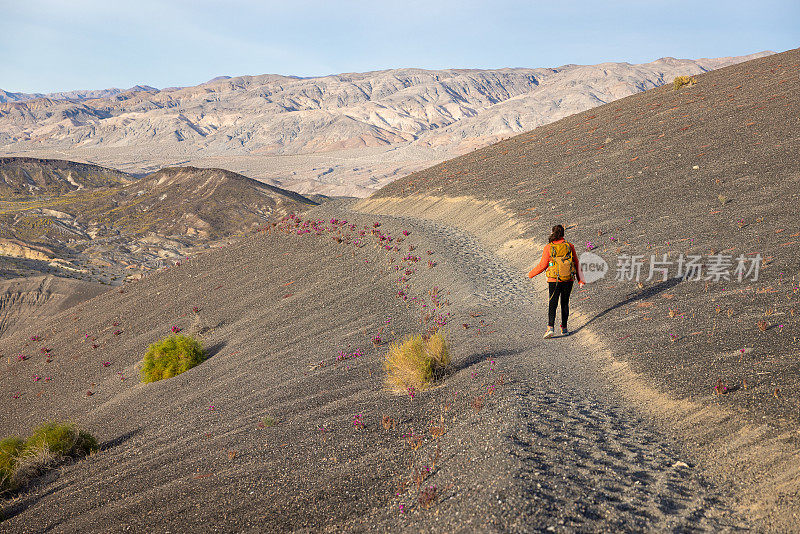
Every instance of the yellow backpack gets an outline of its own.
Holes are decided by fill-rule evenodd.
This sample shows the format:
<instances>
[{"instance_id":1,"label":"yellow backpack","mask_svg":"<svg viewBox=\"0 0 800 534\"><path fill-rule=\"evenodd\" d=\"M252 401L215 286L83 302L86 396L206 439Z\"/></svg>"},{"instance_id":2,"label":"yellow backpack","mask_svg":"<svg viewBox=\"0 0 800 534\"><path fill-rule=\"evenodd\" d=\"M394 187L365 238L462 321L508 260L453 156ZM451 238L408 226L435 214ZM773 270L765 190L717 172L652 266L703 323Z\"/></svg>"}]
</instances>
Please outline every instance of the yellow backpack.
<instances>
[{"instance_id":1,"label":"yellow backpack","mask_svg":"<svg viewBox=\"0 0 800 534\"><path fill-rule=\"evenodd\" d=\"M575 271L571 246L567 241L558 244L550 243L550 258L549 265L546 271L547 278L554 278L560 281L570 281L574 279Z\"/></svg>"}]
</instances>

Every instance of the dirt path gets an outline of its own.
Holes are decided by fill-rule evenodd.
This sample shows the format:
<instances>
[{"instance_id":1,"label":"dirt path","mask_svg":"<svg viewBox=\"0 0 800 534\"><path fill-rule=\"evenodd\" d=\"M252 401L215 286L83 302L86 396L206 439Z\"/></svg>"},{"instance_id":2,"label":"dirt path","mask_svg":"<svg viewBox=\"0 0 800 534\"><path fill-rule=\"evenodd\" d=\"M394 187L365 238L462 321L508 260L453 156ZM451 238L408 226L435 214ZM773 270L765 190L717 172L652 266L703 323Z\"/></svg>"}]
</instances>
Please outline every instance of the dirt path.
<instances>
[{"instance_id":1,"label":"dirt path","mask_svg":"<svg viewBox=\"0 0 800 534\"><path fill-rule=\"evenodd\" d=\"M412 228L416 236L424 235L439 254L455 282L464 291L455 304L480 310L484 321L494 326L488 345L497 349L497 364L510 374L512 386L507 397L496 406L498 418L511 416L503 432L496 436L499 446L509 453L511 473L497 526L504 530L530 531L532 526L543 530L616 531L624 530L677 531L696 529L714 531L736 530L745 523L733 513L732 499L695 472L679 445L649 422L622 405L575 337L541 339L546 323L545 301L531 282L498 256L486 251L476 239L461 230L428 221L399 217L403 227Z\"/></svg>"}]
</instances>

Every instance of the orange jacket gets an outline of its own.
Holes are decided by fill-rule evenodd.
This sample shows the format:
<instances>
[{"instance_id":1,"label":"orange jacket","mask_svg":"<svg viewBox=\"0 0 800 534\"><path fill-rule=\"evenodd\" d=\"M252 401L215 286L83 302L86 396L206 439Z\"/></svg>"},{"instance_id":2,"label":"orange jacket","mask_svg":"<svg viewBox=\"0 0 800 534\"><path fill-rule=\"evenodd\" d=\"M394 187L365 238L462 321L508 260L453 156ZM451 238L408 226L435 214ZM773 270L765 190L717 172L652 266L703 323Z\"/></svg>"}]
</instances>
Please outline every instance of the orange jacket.
<instances>
[{"instance_id":1,"label":"orange jacket","mask_svg":"<svg viewBox=\"0 0 800 534\"><path fill-rule=\"evenodd\" d=\"M541 259L537 266L528 273L528 277L531 278L545 271L549 265L550 259L550 247L549 244L544 249ZM574 246L570 243L569 245L571 249L574 266L577 274L577 278L579 282L584 282L584 280L576 252ZM547 282L558 282L556 278L547 277ZM554 244L559 244L565 242L564 238L552 242Z\"/></svg>"}]
</instances>

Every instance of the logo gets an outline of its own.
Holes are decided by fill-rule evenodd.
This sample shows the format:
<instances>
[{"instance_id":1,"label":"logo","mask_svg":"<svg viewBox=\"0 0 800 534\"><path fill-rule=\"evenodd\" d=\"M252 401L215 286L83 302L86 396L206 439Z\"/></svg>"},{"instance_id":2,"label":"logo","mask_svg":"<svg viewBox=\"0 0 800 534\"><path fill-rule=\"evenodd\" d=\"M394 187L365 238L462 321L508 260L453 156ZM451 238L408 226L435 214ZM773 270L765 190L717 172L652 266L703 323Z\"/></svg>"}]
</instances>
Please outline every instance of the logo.
<instances>
[{"instance_id":1,"label":"logo","mask_svg":"<svg viewBox=\"0 0 800 534\"><path fill-rule=\"evenodd\" d=\"M600 256L591 252L584 252L579 256L579 261L583 276L586 283L591 283L601 279L607 274L609 267L606 261Z\"/></svg>"}]
</instances>

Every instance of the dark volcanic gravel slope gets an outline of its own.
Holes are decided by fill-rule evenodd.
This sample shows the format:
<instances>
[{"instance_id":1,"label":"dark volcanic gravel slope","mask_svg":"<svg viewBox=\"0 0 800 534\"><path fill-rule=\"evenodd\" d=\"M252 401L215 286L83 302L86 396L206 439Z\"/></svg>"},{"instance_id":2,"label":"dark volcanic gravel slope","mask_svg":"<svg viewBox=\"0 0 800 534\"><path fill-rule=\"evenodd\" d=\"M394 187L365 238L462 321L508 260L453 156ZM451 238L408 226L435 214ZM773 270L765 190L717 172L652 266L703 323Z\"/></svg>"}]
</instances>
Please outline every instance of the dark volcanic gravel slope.
<instances>
[{"instance_id":1,"label":"dark volcanic gravel slope","mask_svg":"<svg viewBox=\"0 0 800 534\"><path fill-rule=\"evenodd\" d=\"M563 223L579 254L590 249L608 263L608 276L572 293L573 329L591 357L612 355L604 372L618 384L618 390L646 412L656 414L692 450L705 469L745 498L749 514L768 517L765 529L796 529L793 517L800 477L796 467L800 344L800 286L798 188L800 174L798 117L800 110L800 51L794 50L698 76L696 84L676 91L669 87L655 89L559 121L396 181L356 207L361 211L425 219L458 227L515 265L517 274L499 284L520 277L537 262L552 224ZM738 281L734 265L741 254L747 263L761 256L759 277ZM699 281L683 279L678 262L698 255L703 266ZM716 280L708 265L721 254L731 259L730 280ZM620 277L619 263L640 255L641 280ZM666 280L659 271L648 281L651 259L662 260L668 255Z\"/></svg>"},{"instance_id":2,"label":"dark volcanic gravel slope","mask_svg":"<svg viewBox=\"0 0 800 534\"><path fill-rule=\"evenodd\" d=\"M373 196L371 211L420 215L413 202L426 197L465 197L494 202L517 226L470 228L481 240L500 250L506 242L529 247L528 257L516 256L521 270L535 265L552 224L564 223L579 254L591 248L610 264L607 277L573 294L573 301L587 316L573 327L591 329L657 386L673 395L696 400L712 398L720 381L729 393L712 400L724 407L745 411L754 421L781 424L782 420L798 421L800 306L800 210L800 128L800 51L794 50L696 76L697 84L676 91L670 86L655 89L576 115L396 181ZM699 255L704 266L701 281L681 281L678 263L680 256ZM618 279L618 261L641 255L641 287L634 280ZM758 253L763 259L758 279L736 280L737 257L744 255L748 269ZM731 281L716 281L708 267L713 255L729 256ZM666 281L658 271L650 281L651 254L660 261L666 253L669 263ZM380 207L380 200L397 202Z\"/></svg>"},{"instance_id":3,"label":"dark volcanic gravel slope","mask_svg":"<svg viewBox=\"0 0 800 534\"><path fill-rule=\"evenodd\" d=\"M670 531L797 530L797 467L764 446L755 457L753 444L773 431L795 436L795 315L797 263L792 254L796 228L798 53L794 51L700 76L697 85L675 92L661 88L556 123L404 179L357 208L406 216L394 218L350 213L342 203L327 203L311 213L324 223L289 220L275 228L98 298L0 342L4 366L0 381L2 431L23 433L44 419L71 417L105 441L103 452L48 475L26 492L5 503L3 529L11 532L108 530L187 531ZM618 254L761 253L768 258L759 282L729 283L599 281L574 294L576 336L542 341L544 314L540 288L522 275L555 220L564 221L576 245L591 241L612 264ZM453 372L440 386L412 397L391 395L382 387L381 343L424 328L425 315L446 324L455 355ZM174 379L147 385L136 384L137 365L149 343L167 334L171 326L193 329L192 306L200 306L198 328L213 354L206 363ZM665 403L659 420L647 419L606 376L609 365L623 374L626 365L595 359L594 335L656 389L707 408L680 411L681 402ZM664 422L694 419L693 445ZM732 432L735 411L766 423ZM725 426L708 417L711 407L730 415ZM719 380L730 387L724 396L711 394ZM721 468L715 472L712 447L720 447ZM267 415L279 419L278 426L258 425Z\"/></svg>"},{"instance_id":4,"label":"dark volcanic gravel slope","mask_svg":"<svg viewBox=\"0 0 800 534\"><path fill-rule=\"evenodd\" d=\"M714 488L692 468L678 445L611 397L593 362L584 358L576 339L540 340L536 291L469 235L443 225L383 218L377 230L373 218L345 212L340 204L326 204L312 214L327 220L309 232L295 220L234 244L85 303L1 343L5 363L0 387L7 410L0 412L0 429L23 434L43 419L75 419L104 441L103 452L47 475L26 492L5 503L4 532L151 531L507 531L732 530L745 523L732 509L734 501L725 488ZM454 370L440 386L411 398L390 394L382 387L381 347L370 342L379 333L383 342L420 330L419 317L435 308L453 343ZM156 384L138 385L135 372L147 344L165 335L172 326L201 331L213 357L185 374ZM273 427L258 424L268 415L280 421ZM195 325L192 306L201 308Z\"/></svg>"},{"instance_id":5,"label":"dark volcanic gravel slope","mask_svg":"<svg viewBox=\"0 0 800 534\"><path fill-rule=\"evenodd\" d=\"M328 239L264 232L241 243L194 258L180 266L92 300L51 321L38 324L2 341L0 428L3 434L28 432L35 424L52 419L78 421L105 443L105 452L67 468L62 476L7 506L3 532L114 530L180 531L317 528L354 520L388 500L395 471L406 465L400 434L425 420L424 400L417 411L382 390L380 358L370 339L381 329L411 332L414 322L394 297L388 278L372 265L378 259L372 247L355 261L353 251ZM171 327L200 330L212 355L204 364L175 378L148 385L138 383L138 366L148 344L169 334ZM393 431L379 432L382 413L390 414L397 422ZM352 420L361 413L367 428L359 432ZM277 426L260 425L266 416L278 420ZM360 356L338 361L339 351ZM198 319L193 318L192 306L199 307Z\"/></svg>"}]
</instances>

